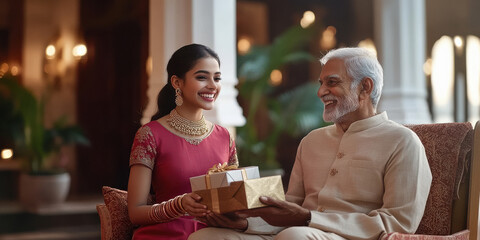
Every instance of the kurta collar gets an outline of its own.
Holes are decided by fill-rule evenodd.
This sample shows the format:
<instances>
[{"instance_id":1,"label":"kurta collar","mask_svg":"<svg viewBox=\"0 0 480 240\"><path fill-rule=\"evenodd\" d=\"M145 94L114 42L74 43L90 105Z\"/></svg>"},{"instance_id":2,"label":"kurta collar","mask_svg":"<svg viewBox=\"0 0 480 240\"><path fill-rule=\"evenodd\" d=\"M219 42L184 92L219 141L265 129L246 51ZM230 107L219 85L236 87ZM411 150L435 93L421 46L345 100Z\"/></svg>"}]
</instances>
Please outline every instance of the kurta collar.
<instances>
[{"instance_id":1,"label":"kurta collar","mask_svg":"<svg viewBox=\"0 0 480 240\"><path fill-rule=\"evenodd\" d=\"M388 120L388 117L386 112L385 111L383 112L368 118L356 121L351 124L347 130L347 132L357 132L374 127ZM336 125L335 125L337 129L337 132L343 134L343 130L340 126Z\"/></svg>"}]
</instances>

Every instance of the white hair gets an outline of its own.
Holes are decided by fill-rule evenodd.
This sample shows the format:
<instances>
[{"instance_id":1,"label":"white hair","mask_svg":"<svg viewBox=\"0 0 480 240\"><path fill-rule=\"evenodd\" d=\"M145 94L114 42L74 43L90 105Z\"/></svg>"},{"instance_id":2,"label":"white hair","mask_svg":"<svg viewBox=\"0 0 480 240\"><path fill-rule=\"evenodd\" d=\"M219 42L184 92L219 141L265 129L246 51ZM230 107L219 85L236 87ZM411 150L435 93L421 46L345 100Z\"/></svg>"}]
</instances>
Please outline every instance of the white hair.
<instances>
[{"instance_id":1,"label":"white hair","mask_svg":"<svg viewBox=\"0 0 480 240\"><path fill-rule=\"evenodd\" d=\"M348 75L353 79L351 87L354 90L362 80L367 77L373 79L373 89L370 97L374 108L376 108L380 98L383 85L383 69L373 52L364 48L357 48L341 48L329 51L327 54L320 59L322 66L332 59L339 59L344 61L345 67Z\"/></svg>"}]
</instances>

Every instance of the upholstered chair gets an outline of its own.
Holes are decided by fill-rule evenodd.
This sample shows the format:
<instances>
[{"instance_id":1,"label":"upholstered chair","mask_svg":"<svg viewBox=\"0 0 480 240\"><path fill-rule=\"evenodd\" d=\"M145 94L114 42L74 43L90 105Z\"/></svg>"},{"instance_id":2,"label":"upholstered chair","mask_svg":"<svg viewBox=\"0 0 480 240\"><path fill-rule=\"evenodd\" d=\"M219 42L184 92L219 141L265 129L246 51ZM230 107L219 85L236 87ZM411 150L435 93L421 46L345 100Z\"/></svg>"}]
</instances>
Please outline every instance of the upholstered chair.
<instances>
[{"instance_id":1,"label":"upholstered chair","mask_svg":"<svg viewBox=\"0 0 480 240\"><path fill-rule=\"evenodd\" d=\"M477 240L478 230L478 223L480 176L480 123L476 123L475 130L473 130L471 124L467 123L453 123L433 124L413 125L409 126L419 137L425 147L426 152L433 178L431 188L423 218L415 234L390 233L383 239L394 240L400 239L419 240L430 239L434 240L447 239L466 239Z\"/></svg>"},{"instance_id":2,"label":"upholstered chair","mask_svg":"<svg viewBox=\"0 0 480 240\"><path fill-rule=\"evenodd\" d=\"M425 147L433 177L432 184L424 215L416 234L391 233L385 236L384 239L393 240L403 239L408 240L425 239L430 240L466 239L477 240L480 182L480 125L477 121L474 131L470 123L455 123L407 125L417 134ZM131 239L134 227L128 218L127 203L127 191L104 186L102 190L104 197L105 204L97 205L97 210L100 217L101 227L101 240L127 240Z\"/></svg>"}]
</instances>

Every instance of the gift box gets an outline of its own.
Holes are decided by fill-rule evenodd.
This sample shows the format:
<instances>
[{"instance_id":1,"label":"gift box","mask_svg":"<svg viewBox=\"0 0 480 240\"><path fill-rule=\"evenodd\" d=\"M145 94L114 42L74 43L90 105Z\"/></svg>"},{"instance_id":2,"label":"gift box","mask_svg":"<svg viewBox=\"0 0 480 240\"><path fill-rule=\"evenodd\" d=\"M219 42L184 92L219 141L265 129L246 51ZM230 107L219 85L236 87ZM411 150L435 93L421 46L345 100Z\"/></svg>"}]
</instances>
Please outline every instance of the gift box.
<instances>
[{"instance_id":1,"label":"gift box","mask_svg":"<svg viewBox=\"0 0 480 240\"><path fill-rule=\"evenodd\" d=\"M249 166L251 167L246 167L230 170L218 172L212 172L207 174L194 177L190 178L192 192L200 190L215 188L224 187L229 186L232 182L241 181L248 179L253 179L260 178L258 166Z\"/></svg>"},{"instance_id":2,"label":"gift box","mask_svg":"<svg viewBox=\"0 0 480 240\"><path fill-rule=\"evenodd\" d=\"M265 204L261 203L258 197L266 196L281 200L285 200L285 196L281 176L277 175L278 176L265 177L254 179L249 179L238 182L233 182L229 185L231 186L194 191L202 197L201 203L207 205L208 209L216 213L221 214L241 210L256 208L265 206Z\"/></svg>"}]
</instances>

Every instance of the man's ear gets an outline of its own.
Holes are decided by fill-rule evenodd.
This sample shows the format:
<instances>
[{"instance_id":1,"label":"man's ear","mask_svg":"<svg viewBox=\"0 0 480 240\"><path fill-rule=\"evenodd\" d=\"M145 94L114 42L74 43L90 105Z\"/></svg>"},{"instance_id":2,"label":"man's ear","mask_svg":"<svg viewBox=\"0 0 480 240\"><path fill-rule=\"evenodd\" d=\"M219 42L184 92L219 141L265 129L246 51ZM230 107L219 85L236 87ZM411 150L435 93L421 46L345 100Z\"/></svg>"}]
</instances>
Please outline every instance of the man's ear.
<instances>
[{"instance_id":1,"label":"man's ear","mask_svg":"<svg viewBox=\"0 0 480 240\"><path fill-rule=\"evenodd\" d=\"M174 89L180 88L182 84L182 80L178 77L175 75L173 75L170 80L171 80L171 83Z\"/></svg>"},{"instance_id":2,"label":"man's ear","mask_svg":"<svg viewBox=\"0 0 480 240\"><path fill-rule=\"evenodd\" d=\"M364 78L361 82L361 85L360 98L364 99L369 98L373 90L374 84L372 79L367 77L368 78Z\"/></svg>"}]
</instances>

